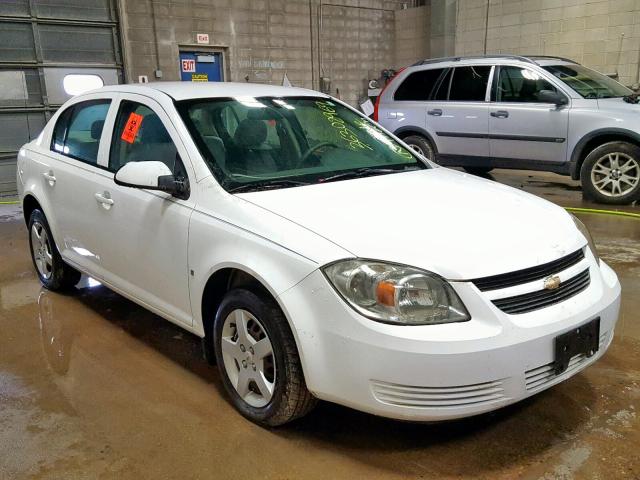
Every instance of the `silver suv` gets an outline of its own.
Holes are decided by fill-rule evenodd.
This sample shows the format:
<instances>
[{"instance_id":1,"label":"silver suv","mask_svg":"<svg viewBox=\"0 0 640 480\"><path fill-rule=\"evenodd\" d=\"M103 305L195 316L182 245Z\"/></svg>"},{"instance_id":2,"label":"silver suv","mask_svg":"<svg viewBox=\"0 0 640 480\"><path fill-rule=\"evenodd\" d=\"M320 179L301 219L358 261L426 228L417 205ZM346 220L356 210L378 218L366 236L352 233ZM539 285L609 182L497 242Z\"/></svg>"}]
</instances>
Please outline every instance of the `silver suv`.
<instances>
[{"instance_id":1,"label":"silver suv","mask_svg":"<svg viewBox=\"0 0 640 480\"><path fill-rule=\"evenodd\" d=\"M400 71L387 85L379 97L374 117L382 125L425 156L445 166L460 166L473 173L486 173L494 167L551 171L581 180L585 197L602 203L617 204L629 203L640 198L640 107L632 91L610 78L567 59L553 57L483 56L479 57L456 57L422 61Z\"/></svg>"}]
</instances>

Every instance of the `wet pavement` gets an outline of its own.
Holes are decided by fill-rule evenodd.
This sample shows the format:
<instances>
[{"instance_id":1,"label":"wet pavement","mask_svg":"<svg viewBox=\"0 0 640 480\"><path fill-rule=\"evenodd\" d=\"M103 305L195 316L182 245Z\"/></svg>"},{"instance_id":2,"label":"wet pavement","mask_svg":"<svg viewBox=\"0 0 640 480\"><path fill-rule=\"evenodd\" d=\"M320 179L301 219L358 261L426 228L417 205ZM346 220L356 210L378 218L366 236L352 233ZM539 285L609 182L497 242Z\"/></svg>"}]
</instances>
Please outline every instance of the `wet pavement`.
<instances>
[{"instance_id":1,"label":"wet pavement","mask_svg":"<svg viewBox=\"0 0 640 480\"><path fill-rule=\"evenodd\" d=\"M62 296L40 288L28 254L26 230L16 207L0 207L0 376L0 479L94 479L319 478L369 478L598 479L640 479L640 219L580 213L580 218L591 228L603 258L617 271L623 286L623 308L613 344L603 360L569 380L519 404L480 417L439 424L411 424L382 419L324 402L306 418L276 430L261 429L240 417L226 400L216 369L202 361L199 339L87 279L75 293ZM545 197L564 206L610 208L582 203L575 183L558 175L497 171L494 178ZM640 207L629 206L622 210L640 213Z\"/></svg>"}]
</instances>

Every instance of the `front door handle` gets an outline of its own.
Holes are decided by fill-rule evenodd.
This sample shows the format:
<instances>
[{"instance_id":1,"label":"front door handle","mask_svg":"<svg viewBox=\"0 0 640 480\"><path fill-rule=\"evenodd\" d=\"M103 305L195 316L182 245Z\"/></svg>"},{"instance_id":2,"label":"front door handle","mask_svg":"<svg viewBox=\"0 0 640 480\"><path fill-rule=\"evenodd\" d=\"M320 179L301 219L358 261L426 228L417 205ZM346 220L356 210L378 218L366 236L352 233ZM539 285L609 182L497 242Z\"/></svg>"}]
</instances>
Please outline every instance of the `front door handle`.
<instances>
[{"instance_id":1,"label":"front door handle","mask_svg":"<svg viewBox=\"0 0 640 480\"><path fill-rule=\"evenodd\" d=\"M52 170L49 170L49 171L42 174L45 179L46 179L50 186L54 186L56 182L56 178Z\"/></svg>"},{"instance_id":2,"label":"front door handle","mask_svg":"<svg viewBox=\"0 0 640 480\"><path fill-rule=\"evenodd\" d=\"M500 110L499 111L495 111L490 113L491 116L497 118L507 118L509 117L509 113L508 111Z\"/></svg>"},{"instance_id":3,"label":"front door handle","mask_svg":"<svg viewBox=\"0 0 640 480\"><path fill-rule=\"evenodd\" d=\"M428 115L435 116L442 116L443 112L441 109L432 109L432 110L427 111Z\"/></svg>"},{"instance_id":4,"label":"front door handle","mask_svg":"<svg viewBox=\"0 0 640 480\"><path fill-rule=\"evenodd\" d=\"M113 207L114 202L109 193L110 192L105 191L101 193L97 193L94 195L97 202L102 205L106 210L110 209L112 205Z\"/></svg>"}]
</instances>

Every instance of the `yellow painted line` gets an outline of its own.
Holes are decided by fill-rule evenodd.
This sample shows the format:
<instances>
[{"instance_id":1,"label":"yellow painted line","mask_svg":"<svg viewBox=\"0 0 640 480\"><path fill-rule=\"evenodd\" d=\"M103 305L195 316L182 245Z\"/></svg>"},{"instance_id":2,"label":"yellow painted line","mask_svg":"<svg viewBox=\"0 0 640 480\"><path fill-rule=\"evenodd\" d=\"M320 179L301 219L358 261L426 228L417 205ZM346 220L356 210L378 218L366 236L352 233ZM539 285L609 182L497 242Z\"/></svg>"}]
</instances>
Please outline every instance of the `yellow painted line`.
<instances>
[{"instance_id":1,"label":"yellow painted line","mask_svg":"<svg viewBox=\"0 0 640 480\"><path fill-rule=\"evenodd\" d=\"M19 204L19 202L17 201L0 201L0 205L10 205Z\"/></svg>"},{"instance_id":2,"label":"yellow painted line","mask_svg":"<svg viewBox=\"0 0 640 480\"><path fill-rule=\"evenodd\" d=\"M604 214L608 215L628 217L633 218L640 219L640 214L628 212L611 210L595 209L586 208L570 207L565 207L565 209L572 212L581 213Z\"/></svg>"}]
</instances>

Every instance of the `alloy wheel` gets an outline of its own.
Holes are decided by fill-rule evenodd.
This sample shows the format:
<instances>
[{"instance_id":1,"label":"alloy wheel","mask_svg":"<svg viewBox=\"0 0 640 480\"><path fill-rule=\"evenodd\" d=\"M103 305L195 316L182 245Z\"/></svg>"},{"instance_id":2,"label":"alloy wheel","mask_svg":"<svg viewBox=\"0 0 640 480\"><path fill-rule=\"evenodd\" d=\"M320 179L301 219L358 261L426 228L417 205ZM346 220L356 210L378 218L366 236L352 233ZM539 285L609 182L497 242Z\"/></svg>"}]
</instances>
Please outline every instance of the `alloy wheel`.
<instances>
[{"instance_id":1,"label":"alloy wheel","mask_svg":"<svg viewBox=\"0 0 640 480\"><path fill-rule=\"evenodd\" d=\"M32 223L31 232L31 245L33 257L39 274L45 279L49 279L53 272L53 259L51 243L46 230L40 222L36 221Z\"/></svg>"},{"instance_id":2,"label":"alloy wheel","mask_svg":"<svg viewBox=\"0 0 640 480\"><path fill-rule=\"evenodd\" d=\"M417 145L413 144L409 144L409 147L416 152L422 156L426 156L425 155L422 149Z\"/></svg>"},{"instance_id":3,"label":"alloy wheel","mask_svg":"<svg viewBox=\"0 0 640 480\"><path fill-rule=\"evenodd\" d=\"M221 338L221 350L225 371L230 382L240 397L248 404L256 408L264 407L270 402L274 392L276 377L276 369L272 343L264 327L254 315L244 309L235 309L227 316L224 322Z\"/></svg>"},{"instance_id":4,"label":"alloy wheel","mask_svg":"<svg viewBox=\"0 0 640 480\"><path fill-rule=\"evenodd\" d=\"M622 152L615 152L604 155L596 161L591 171L591 182L598 192L607 197L620 197L630 192L637 186L640 181L640 163L634 158Z\"/></svg>"}]
</instances>

